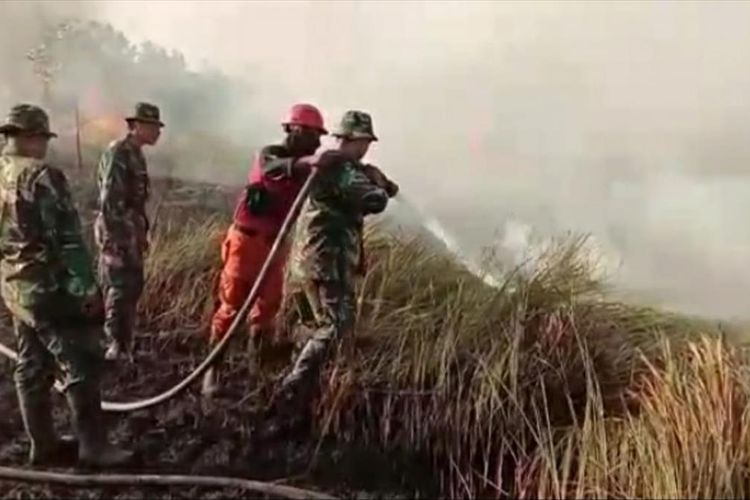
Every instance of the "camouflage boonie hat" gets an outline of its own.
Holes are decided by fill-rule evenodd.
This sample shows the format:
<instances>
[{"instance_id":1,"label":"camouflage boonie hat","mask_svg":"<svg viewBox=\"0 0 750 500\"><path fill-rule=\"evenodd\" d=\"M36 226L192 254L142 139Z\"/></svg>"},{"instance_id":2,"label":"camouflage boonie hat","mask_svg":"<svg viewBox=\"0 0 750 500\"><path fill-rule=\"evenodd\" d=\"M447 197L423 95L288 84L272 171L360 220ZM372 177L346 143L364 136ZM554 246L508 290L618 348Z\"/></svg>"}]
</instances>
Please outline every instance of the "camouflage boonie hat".
<instances>
[{"instance_id":1,"label":"camouflage boonie hat","mask_svg":"<svg viewBox=\"0 0 750 500\"><path fill-rule=\"evenodd\" d=\"M165 124L160 119L160 111L158 107L152 104L143 102L138 102L135 107L135 111L134 115L126 118L125 120L129 122L132 121L137 121L157 124L162 128Z\"/></svg>"},{"instance_id":2,"label":"camouflage boonie hat","mask_svg":"<svg viewBox=\"0 0 750 500\"><path fill-rule=\"evenodd\" d=\"M29 104L18 104L12 107L4 123L0 127L0 134L11 135L21 133L36 135L42 135L48 137L57 137L57 134L50 131L49 117L43 109L37 106Z\"/></svg>"},{"instance_id":3,"label":"camouflage boonie hat","mask_svg":"<svg viewBox=\"0 0 750 500\"><path fill-rule=\"evenodd\" d=\"M374 133L371 116L368 113L360 111L347 111L343 116L338 126L332 135L338 137L352 139L368 139L374 141L378 140Z\"/></svg>"}]
</instances>

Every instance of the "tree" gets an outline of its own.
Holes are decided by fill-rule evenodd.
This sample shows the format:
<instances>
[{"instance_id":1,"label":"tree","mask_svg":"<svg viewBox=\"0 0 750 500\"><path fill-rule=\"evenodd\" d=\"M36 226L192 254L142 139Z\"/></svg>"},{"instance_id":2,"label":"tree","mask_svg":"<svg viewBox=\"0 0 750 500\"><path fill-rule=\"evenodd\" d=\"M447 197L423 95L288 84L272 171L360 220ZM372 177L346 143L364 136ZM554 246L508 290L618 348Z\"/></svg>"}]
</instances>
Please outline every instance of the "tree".
<instances>
[{"instance_id":1,"label":"tree","mask_svg":"<svg viewBox=\"0 0 750 500\"><path fill-rule=\"evenodd\" d=\"M74 29L74 21L63 21L46 29L42 37L42 41L39 45L28 50L26 54L27 59L32 63L33 72L41 82L42 90L42 101L45 106L51 106L51 88L56 76L62 68L62 64L54 54L56 44L63 40L70 31Z\"/></svg>"}]
</instances>

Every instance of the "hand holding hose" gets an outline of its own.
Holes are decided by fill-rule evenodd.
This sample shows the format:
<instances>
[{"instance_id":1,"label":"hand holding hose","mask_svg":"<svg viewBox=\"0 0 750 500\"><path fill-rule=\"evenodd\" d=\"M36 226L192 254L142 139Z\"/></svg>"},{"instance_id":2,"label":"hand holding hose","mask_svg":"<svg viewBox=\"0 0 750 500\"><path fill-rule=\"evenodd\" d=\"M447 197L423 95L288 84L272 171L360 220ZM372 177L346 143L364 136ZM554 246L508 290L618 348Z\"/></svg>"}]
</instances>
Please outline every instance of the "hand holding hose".
<instances>
[{"instance_id":1,"label":"hand holding hose","mask_svg":"<svg viewBox=\"0 0 750 500\"><path fill-rule=\"evenodd\" d=\"M374 165L368 164L364 164L363 167L364 174L375 184L379 187L385 190L389 197L392 198L398 194L399 190L399 185L387 178L383 172L379 168Z\"/></svg>"}]
</instances>

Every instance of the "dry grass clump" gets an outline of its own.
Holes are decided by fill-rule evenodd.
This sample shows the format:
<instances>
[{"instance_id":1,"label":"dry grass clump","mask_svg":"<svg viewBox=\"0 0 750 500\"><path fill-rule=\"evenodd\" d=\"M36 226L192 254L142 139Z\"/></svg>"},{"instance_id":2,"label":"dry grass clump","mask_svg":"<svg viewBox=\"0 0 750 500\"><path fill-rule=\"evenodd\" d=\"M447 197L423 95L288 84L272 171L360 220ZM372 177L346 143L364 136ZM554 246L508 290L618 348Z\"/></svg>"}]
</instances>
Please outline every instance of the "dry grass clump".
<instances>
[{"instance_id":1,"label":"dry grass clump","mask_svg":"<svg viewBox=\"0 0 750 500\"><path fill-rule=\"evenodd\" d=\"M354 349L349 349L329 376L329 388L319 407L322 430L348 439L364 439L388 448L417 450L430 454L443 478L446 493L458 496L677 496L728 492L724 485L749 481L747 467L750 450L739 437L748 427L747 387L740 375L738 355L715 339L701 338L691 322L645 308L635 308L607 301L601 284L591 279L589 263L578 253L584 240L575 237L550 248L530 275L514 274L496 291L454 265L448 256L439 256L413 242L388 239L371 242L376 264L370 271L361 289L361 317ZM636 443L642 460L653 454L648 466L650 476L659 476L665 467L680 472L681 482L666 482L644 476L644 463L624 460L631 455L622 450ZM683 445L665 457L666 431ZM720 381L716 378L714 363L727 363ZM709 430L704 416L705 411L712 411L713 425ZM734 441L720 437L728 428L734 429ZM702 437L692 442L687 438L700 430Z\"/></svg>"},{"instance_id":2,"label":"dry grass clump","mask_svg":"<svg viewBox=\"0 0 750 500\"><path fill-rule=\"evenodd\" d=\"M549 249L528 273L511 273L500 289L492 289L451 260L414 239L373 231L368 236L370 269L360 285L356 334L345 342L341 354L325 374L324 387L316 412L320 433L392 450L406 450L431 457L445 493L452 496L591 497L647 497L744 496L750 494L750 411L746 353L739 347L726 344L710 327L677 316L607 301L605 287L592 277L590 262L579 252L584 239L570 238ZM149 282L140 313L151 323L169 327L205 321L213 300L210 295L219 267L219 243L226 225L217 219L193 225L163 226L155 238L147 273Z\"/></svg>"},{"instance_id":3,"label":"dry grass clump","mask_svg":"<svg viewBox=\"0 0 750 500\"><path fill-rule=\"evenodd\" d=\"M214 304L215 288L221 267L220 248L227 226L224 216L215 216L201 220L177 218L161 220L154 234L145 268L146 286L139 304L139 317L149 328L170 329L193 329L206 327Z\"/></svg>"}]
</instances>

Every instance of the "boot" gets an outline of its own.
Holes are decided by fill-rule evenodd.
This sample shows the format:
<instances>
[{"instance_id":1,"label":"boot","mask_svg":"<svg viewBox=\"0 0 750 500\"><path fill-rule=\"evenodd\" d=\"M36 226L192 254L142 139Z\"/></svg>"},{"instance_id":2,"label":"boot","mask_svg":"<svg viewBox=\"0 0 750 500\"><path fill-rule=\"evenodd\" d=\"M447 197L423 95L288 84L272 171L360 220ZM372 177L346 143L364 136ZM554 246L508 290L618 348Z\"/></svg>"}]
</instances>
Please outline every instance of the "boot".
<instances>
[{"instance_id":1,"label":"boot","mask_svg":"<svg viewBox=\"0 0 750 500\"><path fill-rule=\"evenodd\" d=\"M121 350L119 342L113 341L109 346L105 354L105 359L109 361L114 361L120 358L121 354Z\"/></svg>"},{"instance_id":2,"label":"boot","mask_svg":"<svg viewBox=\"0 0 750 500\"><path fill-rule=\"evenodd\" d=\"M214 365L208 368L203 377L201 392L204 397L209 399L216 395L218 391L219 387L218 379L219 379L218 367Z\"/></svg>"},{"instance_id":3,"label":"boot","mask_svg":"<svg viewBox=\"0 0 750 500\"><path fill-rule=\"evenodd\" d=\"M294 326L291 333L292 351L290 360L293 365L309 340L315 332L315 328L307 324L299 323Z\"/></svg>"},{"instance_id":4,"label":"boot","mask_svg":"<svg viewBox=\"0 0 750 500\"><path fill-rule=\"evenodd\" d=\"M116 361L121 360L133 362L132 354L133 346L135 314L135 310L133 304L124 305L120 303L117 307L112 303L111 309L108 313L110 317L105 322L104 328L106 336L109 340L109 345L105 355L106 361Z\"/></svg>"},{"instance_id":5,"label":"boot","mask_svg":"<svg viewBox=\"0 0 750 500\"><path fill-rule=\"evenodd\" d=\"M132 462L134 456L132 452L121 449L108 442L106 428L101 407L100 391L98 385L83 383L79 383L71 386L67 391L66 396L71 409L73 423L79 440L78 457L78 463L83 466L97 468L108 468L124 466Z\"/></svg>"},{"instance_id":6,"label":"boot","mask_svg":"<svg viewBox=\"0 0 750 500\"><path fill-rule=\"evenodd\" d=\"M109 346L105 354L105 359L109 361L113 361L124 360L132 362L133 358L131 349L126 348L120 341L114 340Z\"/></svg>"},{"instance_id":7,"label":"boot","mask_svg":"<svg viewBox=\"0 0 750 500\"><path fill-rule=\"evenodd\" d=\"M208 368L204 375L202 383L201 393L205 398L209 399L215 396L219 389L220 368L219 367L222 361L223 356L219 356L215 361L213 365ZM209 345L209 351L212 351L218 342L215 338L211 338Z\"/></svg>"},{"instance_id":8,"label":"boot","mask_svg":"<svg viewBox=\"0 0 750 500\"><path fill-rule=\"evenodd\" d=\"M252 327L250 330L250 334L247 345L248 368L249 376L253 378L258 377L261 372L261 353L263 340L263 336L260 329L256 327Z\"/></svg>"},{"instance_id":9,"label":"boot","mask_svg":"<svg viewBox=\"0 0 750 500\"><path fill-rule=\"evenodd\" d=\"M29 465L37 466L63 465L76 460L77 456L77 442L70 436L58 439L54 431L53 424L50 398L48 393L29 393L18 390L18 395L22 419L31 444L28 461Z\"/></svg>"}]
</instances>

